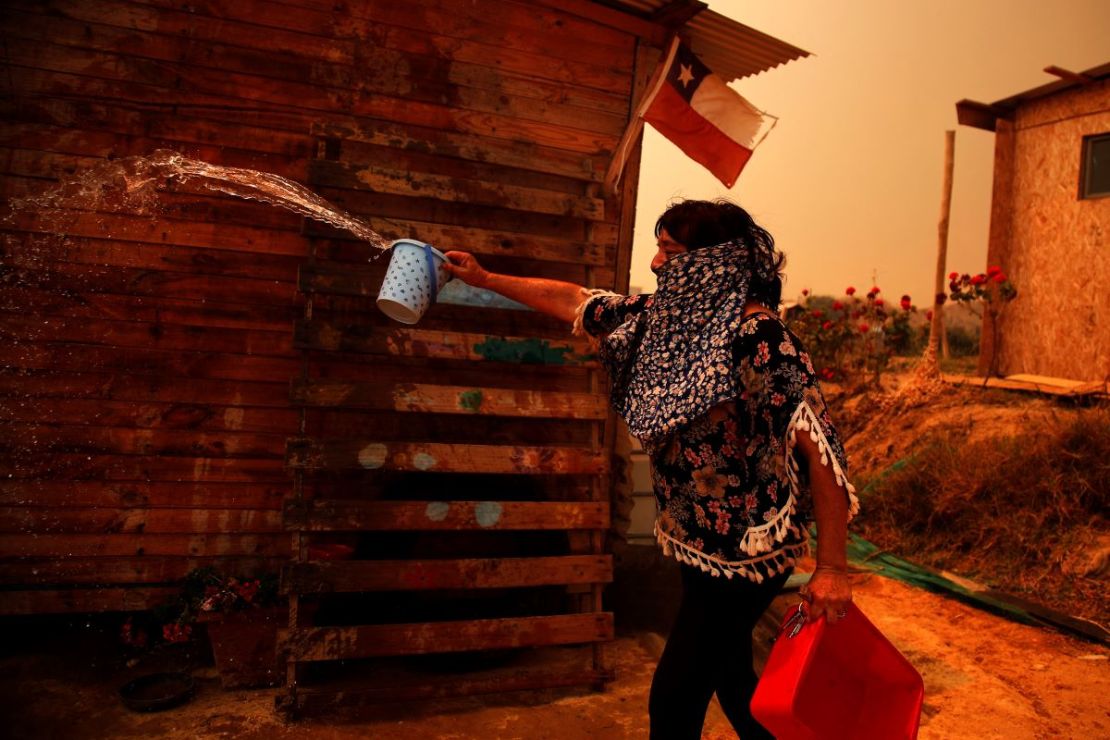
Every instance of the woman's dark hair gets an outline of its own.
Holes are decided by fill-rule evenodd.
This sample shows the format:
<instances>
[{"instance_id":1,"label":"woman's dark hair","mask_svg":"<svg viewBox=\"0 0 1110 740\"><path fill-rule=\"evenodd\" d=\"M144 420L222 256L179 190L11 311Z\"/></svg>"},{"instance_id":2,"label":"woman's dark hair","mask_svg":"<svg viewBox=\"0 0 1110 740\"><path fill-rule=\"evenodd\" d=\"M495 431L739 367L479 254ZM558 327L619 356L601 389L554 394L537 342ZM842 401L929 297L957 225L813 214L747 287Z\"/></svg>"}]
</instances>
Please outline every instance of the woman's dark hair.
<instances>
[{"instance_id":1,"label":"woman's dark hair","mask_svg":"<svg viewBox=\"0 0 1110 740\"><path fill-rule=\"evenodd\" d=\"M656 222L654 234L658 237L664 228L673 240L690 250L718 245L730 241L737 241L747 246L750 254L751 279L749 297L776 311L781 300L782 282L782 270L786 257L775 249L772 235L757 224L747 211L724 198L712 201L686 200L671 204Z\"/></svg>"}]
</instances>

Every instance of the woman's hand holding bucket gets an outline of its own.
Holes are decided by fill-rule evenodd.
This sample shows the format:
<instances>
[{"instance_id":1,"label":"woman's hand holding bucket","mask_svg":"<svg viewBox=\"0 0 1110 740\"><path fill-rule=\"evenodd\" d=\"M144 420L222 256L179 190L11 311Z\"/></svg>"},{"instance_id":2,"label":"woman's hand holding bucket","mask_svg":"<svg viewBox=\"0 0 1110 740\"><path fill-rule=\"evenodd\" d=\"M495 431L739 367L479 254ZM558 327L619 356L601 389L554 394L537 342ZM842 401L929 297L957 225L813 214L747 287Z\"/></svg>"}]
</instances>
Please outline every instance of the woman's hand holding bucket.
<instances>
[{"instance_id":1,"label":"woman's hand holding bucket","mask_svg":"<svg viewBox=\"0 0 1110 740\"><path fill-rule=\"evenodd\" d=\"M830 624L834 624L846 615L848 606L852 603L852 591L847 572L843 570L818 566L811 577L810 581L801 587L800 594L808 603L808 613L811 620L824 615Z\"/></svg>"},{"instance_id":2,"label":"woman's hand holding bucket","mask_svg":"<svg viewBox=\"0 0 1110 740\"><path fill-rule=\"evenodd\" d=\"M451 275L474 287L485 288L489 280L490 274L478 261L472 254L461 251L449 251L444 254L448 261L444 267Z\"/></svg>"}]
</instances>

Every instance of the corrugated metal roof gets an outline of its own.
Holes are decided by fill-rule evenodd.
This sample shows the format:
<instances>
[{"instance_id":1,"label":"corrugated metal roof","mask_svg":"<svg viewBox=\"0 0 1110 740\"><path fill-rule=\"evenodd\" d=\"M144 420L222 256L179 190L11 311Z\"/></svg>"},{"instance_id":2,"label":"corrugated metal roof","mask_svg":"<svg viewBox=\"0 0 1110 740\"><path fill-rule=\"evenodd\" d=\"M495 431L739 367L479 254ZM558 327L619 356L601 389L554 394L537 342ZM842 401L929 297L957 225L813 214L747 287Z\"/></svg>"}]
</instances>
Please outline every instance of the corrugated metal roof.
<instances>
[{"instance_id":1,"label":"corrugated metal roof","mask_svg":"<svg viewBox=\"0 0 1110 740\"><path fill-rule=\"evenodd\" d=\"M810 56L809 52L719 14L707 8L694 16L681 30L696 55L714 72L727 82L762 72L799 58ZM660 9L670 4L671 0L607 0L604 4L615 6L647 18Z\"/></svg>"},{"instance_id":2,"label":"corrugated metal roof","mask_svg":"<svg viewBox=\"0 0 1110 740\"><path fill-rule=\"evenodd\" d=\"M1089 83L1071 79L1058 79L1051 82L1006 98L990 104L986 104L966 99L960 101L956 104L958 121L961 124L992 131L996 129L997 118L1012 119L1014 111L1023 104L1058 93L1080 87ZM1110 77L1110 62L1079 73L1093 81L1099 81Z\"/></svg>"}]
</instances>

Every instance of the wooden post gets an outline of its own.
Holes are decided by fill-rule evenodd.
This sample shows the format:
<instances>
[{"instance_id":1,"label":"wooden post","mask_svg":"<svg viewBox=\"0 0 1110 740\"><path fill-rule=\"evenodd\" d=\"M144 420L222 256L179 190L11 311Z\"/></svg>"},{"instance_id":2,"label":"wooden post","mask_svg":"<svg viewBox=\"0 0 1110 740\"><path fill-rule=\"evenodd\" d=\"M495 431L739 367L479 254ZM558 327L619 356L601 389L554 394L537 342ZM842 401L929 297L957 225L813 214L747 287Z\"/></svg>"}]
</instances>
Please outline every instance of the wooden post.
<instances>
[{"instance_id":1,"label":"wooden post","mask_svg":"<svg viewBox=\"0 0 1110 740\"><path fill-rule=\"evenodd\" d=\"M943 343L945 358L949 357L943 319L943 305L941 298L945 291L945 276L951 199L953 180L955 130L945 131L945 157L940 218L938 224L938 241L935 280L935 291L929 343L926 353L926 362L936 363L938 347Z\"/></svg>"}]
</instances>

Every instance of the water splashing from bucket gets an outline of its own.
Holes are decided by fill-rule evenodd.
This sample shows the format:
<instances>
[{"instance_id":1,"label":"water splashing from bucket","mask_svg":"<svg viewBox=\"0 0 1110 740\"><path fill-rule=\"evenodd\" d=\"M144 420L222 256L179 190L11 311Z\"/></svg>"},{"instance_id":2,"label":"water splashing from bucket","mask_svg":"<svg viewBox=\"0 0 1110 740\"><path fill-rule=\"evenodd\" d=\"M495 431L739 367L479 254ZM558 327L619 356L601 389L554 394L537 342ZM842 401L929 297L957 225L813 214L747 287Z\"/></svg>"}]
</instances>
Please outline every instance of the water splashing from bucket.
<instances>
[{"instance_id":1,"label":"water splashing from bucket","mask_svg":"<svg viewBox=\"0 0 1110 740\"><path fill-rule=\"evenodd\" d=\"M389 248L389 241L373 230L366 221L343 210L301 185L282 176L250 169L215 165L190 158L170 150L157 150L148 156L136 156L107 161L90 168L76 177L41 195L15 199L10 202L11 212L46 209L70 209L95 210L103 204L116 202L132 212L147 213L154 211L158 193L176 184L196 184L205 189L275 206L347 231L380 250L379 255Z\"/></svg>"}]
</instances>

